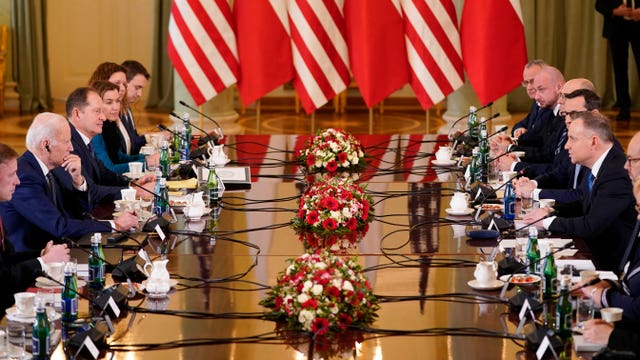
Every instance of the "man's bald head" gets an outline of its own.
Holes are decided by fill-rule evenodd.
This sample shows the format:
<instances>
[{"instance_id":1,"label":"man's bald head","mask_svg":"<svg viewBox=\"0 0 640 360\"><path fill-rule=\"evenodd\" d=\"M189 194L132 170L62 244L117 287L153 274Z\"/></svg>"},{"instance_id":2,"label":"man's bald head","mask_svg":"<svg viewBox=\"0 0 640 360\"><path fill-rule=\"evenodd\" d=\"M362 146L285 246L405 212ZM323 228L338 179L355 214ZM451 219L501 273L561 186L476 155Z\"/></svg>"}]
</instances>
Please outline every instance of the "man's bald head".
<instances>
[{"instance_id":1,"label":"man's bald head","mask_svg":"<svg viewBox=\"0 0 640 360\"><path fill-rule=\"evenodd\" d=\"M625 168L628 172L631 179L634 180L640 175L640 132L637 132L631 139L628 145L627 152L628 161L625 164Z\"/></svg>"}]
</instances>

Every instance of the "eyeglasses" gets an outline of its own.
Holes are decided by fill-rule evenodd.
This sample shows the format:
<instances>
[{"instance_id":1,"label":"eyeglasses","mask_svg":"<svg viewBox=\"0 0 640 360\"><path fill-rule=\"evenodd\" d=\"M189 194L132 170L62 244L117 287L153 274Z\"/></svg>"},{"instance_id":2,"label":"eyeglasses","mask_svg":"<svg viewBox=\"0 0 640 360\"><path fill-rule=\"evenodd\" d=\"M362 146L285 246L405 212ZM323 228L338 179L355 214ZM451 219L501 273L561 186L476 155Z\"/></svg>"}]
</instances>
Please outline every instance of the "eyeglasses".
<instances>
[{"instance_id":1,"label":"eyeglasses","mask_svg":"<svg viewBox=\"0 0 640 360\"><path fill-rule=\"evenodd\" d=\"M579 117L588 111L579 110L575 110L577 111L560 111L559 114L561 116L564 118L565 118L568 116L573 120L577 119Z\"/></svg>"},{"instance_id":2,"label":"eyeglasses","mask_svg":"<svg viewBox=\"0 0 640 360\"><path fill-rule=\"evenodd\" d=\"M630 157L628 154L627 157L626 161L630 164L635 161L639 161L640 159L640 157Z\"/></svg>"}]
</instances>

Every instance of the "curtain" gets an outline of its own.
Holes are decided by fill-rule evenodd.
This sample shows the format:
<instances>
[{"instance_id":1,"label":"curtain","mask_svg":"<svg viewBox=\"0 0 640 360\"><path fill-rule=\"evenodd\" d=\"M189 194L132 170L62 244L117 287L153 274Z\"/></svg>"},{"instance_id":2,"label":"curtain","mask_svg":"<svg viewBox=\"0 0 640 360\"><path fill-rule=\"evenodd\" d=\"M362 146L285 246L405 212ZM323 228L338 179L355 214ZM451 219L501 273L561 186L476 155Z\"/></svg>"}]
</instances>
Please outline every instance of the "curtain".
<instances>
[{"instance_id":1,"label":"curtain","mask_svg":"<svg viewBox=\"0 0 640 360\"><path fill-rule=\"evenodd\" d=\"M153 43L151 44L152 52L151 80L149 88L149 93L147 101L146 108L155 108L165 110L173 110L174 105L173 82L174 77L173 72L173 68L168 57L167 50L168 26L172 1L170 0L155 0L154 7L155 14L153 28Z\"/></svg>"},{"instance_id":2,"label":"curtain","mask_svg":"<svg viewBox=\"0 0 640 360\"><path fill-rule=\"evenodd\" d=\"M52 109L52 102L50 89L48 60L46 38L45 0L11 0L11 13L12 41L13 47L12 52L13 74L17 84L17 90L20 100L20 111L29 113Z\"/></svg>"}]
</instances>

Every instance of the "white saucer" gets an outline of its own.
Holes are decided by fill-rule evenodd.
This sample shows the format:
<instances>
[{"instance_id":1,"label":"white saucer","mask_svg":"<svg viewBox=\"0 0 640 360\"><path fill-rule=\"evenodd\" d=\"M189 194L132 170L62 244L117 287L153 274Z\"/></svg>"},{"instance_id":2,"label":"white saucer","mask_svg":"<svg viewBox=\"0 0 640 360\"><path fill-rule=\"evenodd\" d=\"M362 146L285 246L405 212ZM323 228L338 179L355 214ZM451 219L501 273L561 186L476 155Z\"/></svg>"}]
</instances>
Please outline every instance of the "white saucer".
<instances>
[{"instance_id":1,"label":"white saucer","mask_svg":"<svg viewBox=\"0 0 640 360\"><path fill-rule=\"evenodd\" d=\"M436 159L432 159L432 164L439 166L448 166L455 165L457 162L458 161L454 159L444 160L440 161Z\"/></svg>"},{"instance_id":2,"label":"white saucer","mask_svg":"<svg viewBox=\"0 0 640 360\"><path fill-rule=\"evenodd\" d=\"M146 289L146 285L148 281L149 280L143 280L138 289L138 291L142 291ZM169 282L170 288L174 288L178 283L179 282L175 279L169 279ZM162 295L166 296L166 294L164 294Z\"/></svg>"},{"instance_id":3,"label":"white saucer","mask_svg":"<svg viewBox=\"0 0 640 360\"><path fill-rule=\"evenodd\" d=\"M125 172L121 174L131 179L138 179L142 177L147 174L144 172L142 172L137 174L133 174L130 172Z\"/></svg>"},{"instance_id":4,"label":"white saucer","mask_svg":"<svg viewBox=\"0 0 640 360\"><path fill-rule=\"evenodd\" d=\"M468 281L468 285L472 288L476 290L495 290L501 288L504 284L504 282L500 280L494 280L491 282L487 284L482 285L477 282L475 279L473 280Z\"/></svg>"},{"instance_id":5,"label":"white saucer","mask_svg":"<svg viewBox=\"0 0 640 360\"><path fill-rule=\"evenodd\" d=\"M36 316L35 312L30 316L22 314L18 312L17 308L12 307L7 309L6 310L6 316L7 320L18 322L22 323L33 324ZM47 307L46 310L49 321L54 321L60 319L61 314L57 312L51 307Z\"/></svg>"},{"instance_id":6,"label":"white saucer","mask_svg":"<svg viewBox=\"0 0 640 360\"><path fill-rule=\"evenodd\" d=\"M155 299L160 299L168 297L168 292L166 293L147 293L148 298Z\"/></svg>"},{"instance_id":7,"label":"white saucer","mask_svg":"<svg viewBox=\"0 0 640 360\"><path fill-rule=\"evenodd\" d=\"M6 312L7 316L24 319L31 319L33 320L35 318L36 314L35 310L30 314L24 314L18 311L18 310L15 306L10 308L6 309Z\"/></svg>"},{"instance_id":8,"label":"white saucer","mask_svg":"<svg viewBox=\"0 0 640 360\"><path fill-rule=\"evenodd\" d=\"M36 279L36 287L43 288L62 288L63 286L57 283L52 280L45 277L39 277L37 278ZM78 288L81 288L85 286L86 282L82 280L78 279L77 280L77 284ZM63 281L60 282L63 283Z\"/></svg>"},{"instance_id":9,"label":"white saucer","mask_svg":"<svg viewBox=\"0 0 640 360\"><path fill-rule=\"evenodd\" d=\"M455 210L450 208L446 208L445 211L447 214L457 216L468 215L474 212L474 209L472 208L467 208L463 210Z\"/></svg>"}]
</instances>

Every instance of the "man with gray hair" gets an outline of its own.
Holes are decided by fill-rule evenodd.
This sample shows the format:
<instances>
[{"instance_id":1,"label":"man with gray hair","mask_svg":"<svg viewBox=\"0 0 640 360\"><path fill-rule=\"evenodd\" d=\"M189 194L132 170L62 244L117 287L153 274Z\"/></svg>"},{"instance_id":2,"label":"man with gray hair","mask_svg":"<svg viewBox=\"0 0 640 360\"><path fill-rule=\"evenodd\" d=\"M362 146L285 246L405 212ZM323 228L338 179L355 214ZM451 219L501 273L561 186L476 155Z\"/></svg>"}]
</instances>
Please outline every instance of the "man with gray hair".
<instances>
[{"instance_id":1,"label":"man with gray hair","mask_svg":"<svg viewBox=\"0 0 640 360\"><path fill-rule=\"evenodd\" d=\"M569 153L572 163L581 165L591 169L587 182L588 191L583 200L556 206L557 215L535 223L555 233L560 233L583 239L591 252L593 261L597 269L612 271L617 271L636 221L635 201L630 180L625 167L626 157L621 149L614 145L614 138L608 119L600 114L587 111L575 115L569 129L567 142L565 146ZM541 208L533 211L523 218L528 223L537 221L550 212L550 208Z\"/></svg>"},{"instance_id":2,"label":"man with gray hair","mask_svg":"<svg viewBox=\"0 0 640 360\"><path fill-rule=\"evenodd\" d=\"M0 204L0 215L4 221L7 235L17 252L27 252L40 251L49 240L60 243L64 237L77 238L85 234L96 232L107 232L113 229L124 231L138 225L137 215L126 212L112 223L82 219L85 211L89 210L88 197L91 187L84 179L80 158L72 153L70 126L64 117L53 113L41 113L36 116L27 132L26 141L27 151L18 159L17 170L20 183L16 188L11 201Z\"/></svg>"}]
</instances>

